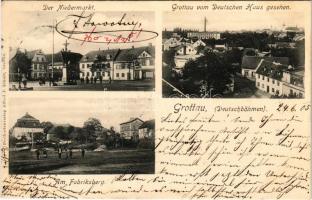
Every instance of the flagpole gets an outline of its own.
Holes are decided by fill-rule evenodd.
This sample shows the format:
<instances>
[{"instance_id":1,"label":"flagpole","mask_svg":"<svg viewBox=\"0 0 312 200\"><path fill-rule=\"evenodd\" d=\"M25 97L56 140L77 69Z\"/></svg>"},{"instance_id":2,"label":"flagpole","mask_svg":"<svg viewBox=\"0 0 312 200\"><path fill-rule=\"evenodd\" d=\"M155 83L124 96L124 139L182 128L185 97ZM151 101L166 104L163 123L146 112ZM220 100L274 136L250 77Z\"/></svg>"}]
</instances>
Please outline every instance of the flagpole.
<instances>
[{"instance_id":1,"label":"flagpole","mask_svg":"<svg viewBox=\"0 0 312 200\"><path fill-rule=\"evenodd\" d=\"M54 75L54 71L53 73L54 67L54 31L55 27L54 20L53 18L53 28L52 26L53 39L52 44L53 42L52 55L52 73L51 77L53 80Z\"/></svg>"}]
</instances>

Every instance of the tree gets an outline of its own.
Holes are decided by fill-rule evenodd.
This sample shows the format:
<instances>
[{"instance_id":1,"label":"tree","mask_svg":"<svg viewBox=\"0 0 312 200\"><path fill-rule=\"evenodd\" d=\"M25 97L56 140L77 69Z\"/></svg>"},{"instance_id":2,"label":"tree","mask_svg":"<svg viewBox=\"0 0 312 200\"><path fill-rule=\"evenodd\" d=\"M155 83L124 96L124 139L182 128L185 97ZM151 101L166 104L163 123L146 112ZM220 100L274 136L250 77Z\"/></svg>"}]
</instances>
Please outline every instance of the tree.
<instances>
[{"instance_id":1,"label":"tree","mask_svg":"<svg viewBox=\"0 0 312 200\"><path fill-rule=\"evenodd\" d=\"M83 127L84 131L85 130L87 134L86 142L87 141L93 142L94 141L96 137L96 133L98 133L102 131L103 127L101 124L101 123L98 119L94 118L89 118L88 120L84 122Z\"/></svg>"},{"instance_id":2,"label":"tree","mask_svg":"<svg viewBox=\"0 0 312 200\"><path fill-rule=\"evenodd\" d=\"M74 133L73 131L74 135L72 135L73 139L77 141L81 144L87 143L88 135L87 131L85 129L81 128L75 128Z\"/></svg>"},{"instance_id":3,"label":"tree","mask_svg":"<svg viewBox=\"0 0 312 200\"><path fill-rule=\"evenodd\" d=\"M205 52L205 54L195 60L191 60L185 64L183 72L183 93L189 94L204 95L201 93L201 89L204 84L208 91L212 91L212 94L221 94L228 89L227 85L231 82L230 78L231 76L230 72L231 72L230 66L226 65L222 59L214 53L210 52Z\"/></svg>"},{"instance_id":4,"label":"tree","mask_svg":"<svg viewBox=\"0 0 312 200\"><path fill-rule=\"evenodd\" d=\"M48 121L47 122L43 122L42 121L41 126L44 130L44 133L48 133L49 130L54 126L53 123L52 123Z\"/></svg>"},{"instance_id":5,"label":"tree","mask_svg":"<svg viewBox=\"0 0 312 200\"><path fill-rule=\"evenodd\" d=\"M102 55L97 55L96 58L91 66L91 72L93 73L97 71L98 71L102 72L108 65L104 63L107 61L106 57L100 56Z\"/></svg>"},{"instance_id":6,"label":"tree","mask_svg":"<svg viewBox=\"0 0 312 200\"><path fill-rule=\"evenodd\" d=\"M71 139L71 133L73 132L74 128L74 127L70 125L65 127L66 126L59 125L57 126L53 126L48 132L49 134L53 134L58 138L62 140L67 140Z\"/></svg>"},{"instance_id":7,"label":"tree","mask_svg":"<svg viewBox=\"0 0 312 200\"><path fill-rule=\"evenodd\" d=\"M175 55L175 50L173 49L168 49L170 50L166 50L164 51L162 56L163 62L170 66L171 68L174 67L175 67L174 57Z\"/></svg>"},{"instance_id":8,"label":"tree","mask_svg":"<svg viewBox=\"0 0 312 200\"><path fill-rule=\"evenodd\" d=\"M31 60L27 57L26 53L24 53L18 50L15 57L17 68L18 66L19 73L24 74L28 77L30 77L31 67Z\"/></svg>"}]
</instances>

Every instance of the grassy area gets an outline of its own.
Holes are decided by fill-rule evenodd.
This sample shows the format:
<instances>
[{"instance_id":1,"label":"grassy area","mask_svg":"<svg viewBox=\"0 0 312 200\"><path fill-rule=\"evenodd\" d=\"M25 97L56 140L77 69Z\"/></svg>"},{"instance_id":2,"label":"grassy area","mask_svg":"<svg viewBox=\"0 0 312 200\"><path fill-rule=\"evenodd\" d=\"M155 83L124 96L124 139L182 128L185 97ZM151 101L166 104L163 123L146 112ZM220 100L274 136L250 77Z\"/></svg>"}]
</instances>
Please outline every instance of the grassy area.
<instances>
[{"instance_id":1,"label":"grassy area","mask_svg":"<svg viewBox=\"0 0 312 200\"><path fill-rule=\"evenodd\" d=\"M35 152L26 151L22 152L10 152L9 170L10 174L115 174L124 173L145 174L154 173L155 157L153 150L113 150L111 151L96 152L90 151L86 152L83 159L80 152L73 152L72 158L66 158L66 154L64 152L61 159L58 158L57 152L53 151L48 152L48 158L41 157L38 161Z\"/></svg>"}]
</instances>

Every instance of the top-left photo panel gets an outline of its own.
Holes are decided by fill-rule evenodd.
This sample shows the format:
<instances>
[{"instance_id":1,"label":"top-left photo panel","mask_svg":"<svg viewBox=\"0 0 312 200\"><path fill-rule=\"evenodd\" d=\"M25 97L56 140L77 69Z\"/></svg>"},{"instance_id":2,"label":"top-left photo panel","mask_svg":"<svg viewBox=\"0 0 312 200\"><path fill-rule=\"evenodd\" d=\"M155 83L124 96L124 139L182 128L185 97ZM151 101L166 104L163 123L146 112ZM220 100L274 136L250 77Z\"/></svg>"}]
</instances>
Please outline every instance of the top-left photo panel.
<instances>
[{"instance_id":1,"label":"top-left photo panel","mask_svg":"<svg viewBox=\"0 0 312 200\"><path fill-rule=\"evenodd\" d=\"M34 12L16 12L12 14L9 31L9 91L16 91L155 91L155 45L158 34L155 27L155 12L84 12L52 12L36 11Z\"/></svg>"}]
</instances>

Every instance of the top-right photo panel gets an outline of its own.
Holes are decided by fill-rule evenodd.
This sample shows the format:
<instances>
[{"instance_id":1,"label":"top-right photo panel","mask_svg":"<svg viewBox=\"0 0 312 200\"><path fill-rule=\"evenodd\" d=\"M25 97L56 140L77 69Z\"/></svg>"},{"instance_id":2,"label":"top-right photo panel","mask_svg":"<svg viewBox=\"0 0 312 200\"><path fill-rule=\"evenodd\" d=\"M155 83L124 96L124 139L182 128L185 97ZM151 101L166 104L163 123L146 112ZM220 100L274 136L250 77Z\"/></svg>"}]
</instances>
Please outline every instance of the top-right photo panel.
<instances>
[{"instance_id":1,"label":"top-right photo panel","mask_svg":"<svg viewBox=\"0 0 312 200\"><path fill-rule=\"evenodd\" d=\"M305 92L304 76L305 72L305 19L304 13L292 13L282 12L273 16L263 13L242 16L231 13L225 14L221 17L212 13L195 13L171 11L163 13L162 48L162 92L164 98L305 98Z\"/></svg>"}]
</instances>

